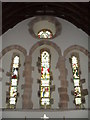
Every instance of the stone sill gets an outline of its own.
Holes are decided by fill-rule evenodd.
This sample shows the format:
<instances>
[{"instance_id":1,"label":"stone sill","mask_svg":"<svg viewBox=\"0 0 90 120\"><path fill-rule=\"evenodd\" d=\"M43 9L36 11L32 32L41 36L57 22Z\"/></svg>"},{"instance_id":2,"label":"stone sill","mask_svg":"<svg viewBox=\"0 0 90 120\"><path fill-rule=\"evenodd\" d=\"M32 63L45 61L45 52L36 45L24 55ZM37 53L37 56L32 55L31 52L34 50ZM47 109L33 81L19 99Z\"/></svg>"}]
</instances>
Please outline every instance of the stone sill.
<instances>
[{"instance_id":1,"label":"stone sill","mask_svg":"<svg viewBox=\"0 0 90 120\"><path fill-rule=\"evenodd\" d=\"M24 117L29 118L40 118L45 114L50 118L65 118L63 117L68 118L88 118L88 111L89 113L88 109L80 110L74 110L76 109L69 110L71 109L65 110L54 110L56 109L52 110L35 110L37 109L33 110L27 109L28 110L23 109L25 110L10 110L4 109L2 112L3 119L4 118L26 118Z\"/></svg>"}]
</instances>

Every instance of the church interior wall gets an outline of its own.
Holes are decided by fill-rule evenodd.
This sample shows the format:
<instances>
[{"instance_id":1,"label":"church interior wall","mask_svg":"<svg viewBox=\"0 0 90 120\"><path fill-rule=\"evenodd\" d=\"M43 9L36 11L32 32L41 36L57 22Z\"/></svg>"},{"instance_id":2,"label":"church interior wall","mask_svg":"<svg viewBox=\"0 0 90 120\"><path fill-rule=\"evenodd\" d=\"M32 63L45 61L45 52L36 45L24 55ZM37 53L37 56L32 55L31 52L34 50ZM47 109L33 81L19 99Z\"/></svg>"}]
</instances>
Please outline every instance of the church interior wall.
<instances>
[{"instance_id":1,"label":"church interior wall","mask_svg":"<svg viewBox=\"0 0 90 120\"><path fill-rule=\"evenodd\" d=\"M39 103L35 101L39 101L39 99L37 95L38 88L37 79L40 78L40 74L38 72L37 68L36 63L40 54L40 50L41 48L46 47L50 49L52 59L51 66L51 70L53 74L53 79L52 84L55 84L56 89L55 90L52 94L52 99L53 97L55 101L53 105L52 104L52 108L58 109L59 108L58 104L60 101L58 91L58 87L61 87L60 82L59 75L60 77L60 72L56 67L57 61L58 63L59 56L56 50L50 45L43 45L41 46L36 48L36 50L32 51L32 67L34 68L32 72L32 76L33 80L32 85L32 94L31 99L33 102L33 109L38 109L39 107ZM65 20L61 19L62 18L57 18L60 23L61 23L62 27L61 34L57 36L56 37L56 38L48 40L52 43L55 43L61 50L61 55L63 56L66 49L73 45L77 45L81 46L87 50L88 50L88 35L81 30ZM41 41L41 39L37 39L32 36L29 31L29 24L32 19L26 19L18 24L13 28L4 33L2 37L2 49L4 49L12 45L19 45L26 49L27 53L27 56L29 56L30 51L33 45L34 45ZM3 88L2 89L2 107L5 108L6 108L5 102L6 98L6 91L8 91L8 87L4 87L6 86L6 81L10 81L10 77L9 77L5 74L10 71L11 60L13 52L19 52L21 61L20 59L21 64L20 71L19 90L20 95L19 95L17 104L16 108L18 109L22 109L22 97L24 89L21 89L21 87L24 83L25 85L25 79L23 76L24 67L25 57L22 52L21 52L17 50L12 50L10 51L2 57L3 63L2 62L2 66L4 69L2 83ZM72 101L73 101L73 96L71 95L71 91L73 88L73 86L71 82L72 74L71 67L69 61L70 53L74 51L75 53L75 51L79 53L80 60L81 78L81 79L85 78L86 82L83 84L83 88L88 89L88 56L78 50L72 50L68 55L67 54L65 59L66 59L65 63L68 74L67 73L68 88L67 86L68 91L67 94L69 95L68 108L70 109L75 108L75 107ZM88 96L86 96L85 99L86 101L85 108L88 108ZM11 114L14 115L14 114L15 113ZM4 117L4 114L3 115Z\"/></svg>"},{"instance_id":2,"label":"church interior wall","mask_svg":"<svg viewBox=\"0 0 90 120\"><path fill-rule=\"evenodd\" d=\"M64 50L70 46L73 45L80 45L87 49L88 49L88 35L80 29L74 26L74 25L69 22L67 22L67 21L60 18L58 18L58 21L61 23L62 27L61 34L59 35L55 38L50 40L51 41L55 43L61 48L62 52L63 55ZM40 40L33 37L32 36L29 31L29 27L30 21L33 19L27 19L21 22L11 29L6 32L2 37L3 40L2 45L2 49L3 49L8 46L10 45L17 44L23 47L27 50L28 53L32 46L33 45L39 41L40 41Z\"/></svg>"}]
</instances>

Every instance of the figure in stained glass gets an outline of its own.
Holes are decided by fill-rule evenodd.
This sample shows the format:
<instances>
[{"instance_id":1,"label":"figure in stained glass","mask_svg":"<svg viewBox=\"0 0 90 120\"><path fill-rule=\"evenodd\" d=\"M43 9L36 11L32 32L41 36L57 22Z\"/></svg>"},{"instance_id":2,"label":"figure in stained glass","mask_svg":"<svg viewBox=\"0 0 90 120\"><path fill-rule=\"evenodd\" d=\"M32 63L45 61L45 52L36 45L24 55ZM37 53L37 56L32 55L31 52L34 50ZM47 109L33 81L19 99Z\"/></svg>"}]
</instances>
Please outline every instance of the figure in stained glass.
<instances>
[{"instance_id":1,"label":"figure in stained glass","mask_svg":"<svg viewBox=\"0 0 90 120\"><path fill-rule=\"evenodd\" d=\"M16 55L13 59L12 62L13 60L12 70L11 68L12 73L10 83L11 81L10 90L10 101L9 99L10 108L15 108L17 96L18 87L17 89L18 82L19 70L18 72L20 62L19 58L20 57Z\"/></svg>"},{"instance_id":2,"label":"figure in stained glass","mask_svg":"<svg viewBox=\"0 0 90 120\"><path fill-rule=\"evenodd\" d=\"M43 51L41 54L41 105L46 106L46 105L50 105L50 62L49 64L50 60L50 56L48 52L47 51Z\"/></svg>"},{"instance_id":3,"label":"figure in stained glass","mask_svg":"<svg viewBox=\"0 0 90 120\"><path fill-rule=\"evenodd\" d=\"M79 69L78 62L78 58L76 56L72 56L72 67L73 77L74 85L74 89L75 103L77 105L81 105L82 101L81 103L81 94L80 81Z\"/></svg>"}]
</instances>

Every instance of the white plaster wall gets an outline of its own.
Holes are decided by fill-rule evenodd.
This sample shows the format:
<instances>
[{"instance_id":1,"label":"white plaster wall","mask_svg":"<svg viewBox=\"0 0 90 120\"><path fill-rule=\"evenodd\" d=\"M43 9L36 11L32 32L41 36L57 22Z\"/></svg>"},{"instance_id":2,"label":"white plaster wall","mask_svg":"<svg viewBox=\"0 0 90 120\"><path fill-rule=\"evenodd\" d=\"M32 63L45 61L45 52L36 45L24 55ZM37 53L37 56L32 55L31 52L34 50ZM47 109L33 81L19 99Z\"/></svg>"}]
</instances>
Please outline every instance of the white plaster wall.
<instances>
[{"instance_id":1,"label":"white plaster wall","mask_svg":"<svg viewBox=\"0 0 90 120\"><path fill-rule=\"evenodd\" d=\"M50 107L53 109L58 109L59 107L58 108L59 98L58 89L60 86L60 82L59 78L60 74L58 69L56 69L56 65L58 61L59 56L57 52L53 47L47 45L43 45L39 47L33 52L32 59L32 66L34 67L34 71L32 73L33 80L32 93L33 108L34 109L40 108L40 106L39 102L40 98L38 96L37 98L37 93L39 89L39 84L37 83L37 79L40 79L40 75L41 75L38 71L38 67L36 66L38 59L39 56L40 58L40 49L44 48L48 48L50 50L51 58L51 71L53 74L52 86L53 85L55 85L55 91L52 92L51 97L52 98L54 99L54 104Z\"/></svg>"},{"instance_id":2,"label":"white plaster wall","mask_svg":"<svg viewBox=\"0 0 90 120\"><path fill-rule=\"evenodd\" d=\"M19 78L18 91L20 93L20 97L19 95L16 107L17 109L21 109L22 107L22 99L23 89L22 91L21 86L24 82L24 79L22 73L23 75L24 65L23 67L24 62L24 58L25 60L24 56L20 51L16 50L13 50L9 52L3 56L2 61L2 68L4 69L4 73L1 75L3 76L2 83L2 87L3 85L2 90L2 108L6 108L6 91L9 91L9 86L6 86L6 82L10 82L10 77L6 76L7 71L8 72L10 72L11 68L10 65L11 67L13 53L15 53L15 52L20 54L20 61L21 67L19 69L19 76L20 74Z\"/></svg>"},{"instance_id":3,"label":"white plaster wall","mask_svg":"<svg viewBox=\"0 0 90 120\"><path fill-rule=\"evenodd\" d=\"M2 117L2 81L0 81L0 120ZM2 49L2 37L0 37L0 52ZM0 68L2 68L2 60L0 60ZM0 72L0 78L2 78L2 72Z\"/></svg>"},{"instance_id":4,"label":"white plaster wall","mask_svg":"<svg viewBox=\"0 0 90 120\"><path fill-rule=\"evenodd\" d=\"M61 48L62 52L62 54L64 50L70 46L74 44L75 46L75 44L80 45L86 48L87 50L88 48L88 35L80 29L79 29L75 26L69 22L60 18L57 18L60 22L62 26L62 30L61 35L60 35L54 39L53 40L49 40L54 42ZM41 41L38 39L36 39L31 36L29 32L29 25L30 21L34 18L30 19L27 19L23 21L18 24L13 28L9 30L3 35L2 40L3 38L2 48L6 48L4 47L14 44L18 44L24 47L27 51L28 53L29 51L33 44L34 45L37 41Z\"/></svg>"},{"instance_id":5,"label":"white plaster wall","mask_svg":"<svg viewBox=\"0 0 90 120\"><path fill-rule=\"evenodd\" d=\"M25 118L26 116L27 120L29 118L34 118L38 119L39 118L40 120L41 116L42 118L45 113L47 117L48 116L50 118L55 118L53 119L59 118L63 118L60 120L64 120L63 119L67 120L71 120L73 118L77 118L75 119L81 118L82 119L83 117L84 120L88 120L84 118L88 118L88 111L86 110L75 110L71 111L73 110L69 111L47 111L49 110L45 111L41 110L37 111L33 110L35 111L6 111L8 112L4 111L3 114L3 118L18 118L16 119L21 118ZM65 119L66 118L67 118L69 119Z\"/></svg>"},{"instance_id":6,"label":"white plaster wall","mask_svg":"<svg viewBox=\"0 0 90 120\"><path fill-rule=\"evenodd\" d=\"M60 22L62 26L62 30L61 34L54 39L49 41L52 41L58 45L56 46L59 46L63 55L64 50L72 45L78 45L82 46L87 49L88 49L88 35L80 29L77 28L77 27L70 23L65 20L61 19L62 18L57 18ZM4 34L3 34L2 38L3 40L2 45L2 49L6 48L8 46L16 44L21 46L25 48L27 50L28 54L32 46L40 40L32 37L29 32L29 24L31 19L26 19L18 24L13 28L9 30ZM36 63L39 53L39 49L33 53L33 63L31 64L35 67L34 71L35 71L37 76L34 76L34 72L32 73L33 79L34 77L33 84L33 89L34 91L34 87L38 89L38 84L36 84L37 80L40 76L38 73L36 65ZM86 75L87 67L87 57L83 55L80 52L81 64L82 74L81 78L85 78L87 83L83 85L84 88L87 88L87 84L88 84L87 79L87 73ZM11 63L10 59L12 54L11 53L9 54L4 56L3 59L3 63L6 63L2 65L4 65L5 73L10 70L10 67L9 67ZM5 98L6 100L5 91L8 89L6 88L5 87L5 80L9 81L9 78L6 77L4 73L4 79L2 85L3 83L3 109L5 106ZM55 72L55 65L52 69L53 72L54 70L54 75L52 76L55 76L54 81L53 85L54 83L60 85L59 83L58 76L60 74L57 69ZM34 108L39 108L39 104L38 104L34 102L37 100L38 102L39 98L37 96L37 92L33 91L32 90L33 94L32 98L34 103ZM67 60L67 67L69 68L70 72L67 78L68 82L70 80L71 76L71 70ZM54 65L54 60L55 62L57 61L57 57L55 58L54 54L52 52L53 60L52 65ZM21 108L21 103L22 103L19 99L17 106L17 108ZM69 108L74 108L72 101L69 105ZM57 104L59 103L55 103L52 107L55 108L53 107L57 108ZM70 86L71 83L69 84L69 89L71 89L74 87ZM74 98L70 95L71 96L70 100L72 100ZM86 61L86 65L83 64L84 61ZM52 97L55 97L55 94L53 93ZM87 105L86 103L86 109L87 107L88 103ZM54 51L54 49L50 48L51 49ZM22 71L21 70L21 74L22 76ZM58 102L59 99L57 99L57 102ZM23 78L21 77L22 79L20 80L23 80ZM19 114L18 112L18 116L20 116ZM35 99L36 96L36 99L35 101L34 98ZM35 56L36 59L34 59ZM24 82L25 81L21 82L24 83ZM57 82L57 83L54 82L58 81ZM57 54L55 55L58 56ZM81 58L84 57L83 59ZM84 115L83 113L82 116ZM57 71L57 75L56 73ZM35 94L35 96L33 95ZM58 96L57 94L56 96ZM4 113L2 114L4 115ZM12 115L14 115L13 113ZM80 115L79 113L78 115ZM7 116L6 114L8 113L5 114Z\"/></svg>"},{"instance_id":7,"label":"white plaster wall","mask_svg":"<svg viewBox=\"0 0 90 120\"><path fill-rule=\"evenodd\" d=\"M0 120L2 117L2 82L0 80ZM1 76L1 75L0 74L0 76Z\"/></svg>"}]
</instances>

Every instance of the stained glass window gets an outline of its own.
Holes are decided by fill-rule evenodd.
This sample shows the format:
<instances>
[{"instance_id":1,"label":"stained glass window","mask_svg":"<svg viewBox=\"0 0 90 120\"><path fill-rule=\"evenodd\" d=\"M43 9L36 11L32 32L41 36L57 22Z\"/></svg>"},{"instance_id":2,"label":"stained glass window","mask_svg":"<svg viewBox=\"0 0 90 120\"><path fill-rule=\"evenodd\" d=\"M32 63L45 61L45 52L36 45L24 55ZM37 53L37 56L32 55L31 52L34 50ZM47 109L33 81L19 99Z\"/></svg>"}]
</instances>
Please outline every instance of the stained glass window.
<instances>
[{"instance_id":1,"label":"stained glass window","mask_svg":"<svg viewBox=\"0 0 90 120\"><path fill-rule=\"evenodd\" d=\"M40 95L41 99L41 106L46 106L44 105L49 106L50 104L50 55L47 51L43 51L41 54L41 97Z\"/></svg>"},{"instance_id":2,"label":"stained glass window","mask_svg":"<svg viewBox=\"0 0 90 120\"><path fill-rule=\"evenodd\" d=\"M51 31L46 29L42 29L44 30L40 30L38 33L38 37L41 38L52 38L53 35Z\"/></svg>"},{"instance_id":3,"label":"stained glass window","mask_svg":"<svg viewBox=\"0 0 90 120\"><path fill-rule=\"evenodd\" d=\"M79 62L77 57L76 56L72 56L72 67L73 75L74 89L75 103L77 105L81 105L82 101L81 103L81 92L80 81L79 68Z\"/></svg>"},{"instance_id":4,"label":"stained glass window","mask_svg":"<svg viewBox=\"0 0 90 120\"><path fill-rule=\"evenodd\" d=\"M16 55L16 57L15 55L12 61L11 74L12 72L10 80L10 101L9 99L10 108L15 108L17 99L17 95L18 89L17 84L18 86L19 72L19 68L20 60L19 56Z\"/></svg>"}]
</instances>

